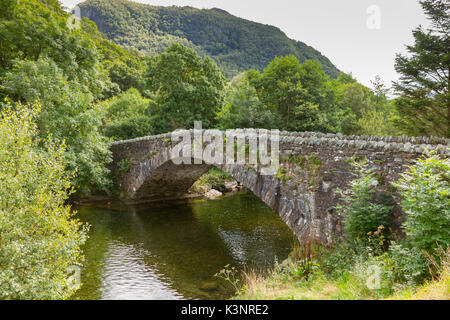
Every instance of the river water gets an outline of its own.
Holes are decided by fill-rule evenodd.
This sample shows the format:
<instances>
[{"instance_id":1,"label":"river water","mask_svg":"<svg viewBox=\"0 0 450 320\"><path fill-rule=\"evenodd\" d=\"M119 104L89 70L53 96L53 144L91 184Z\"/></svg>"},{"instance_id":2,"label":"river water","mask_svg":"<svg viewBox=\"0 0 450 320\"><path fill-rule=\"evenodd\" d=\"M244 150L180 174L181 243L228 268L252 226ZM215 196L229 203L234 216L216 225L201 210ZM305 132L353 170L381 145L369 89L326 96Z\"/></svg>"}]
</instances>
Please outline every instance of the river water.
<instances>
[{"instance_id":1,"label":"river water","mask_svg":"<svg viewBox=\"0 0 450 320\"><path fill-rule=\"evenodd\" d=\"M275 259L282 261L288 256L294 237L291 231L275 213L260 200L250 192L240 192L215 200L193 200L150 205L128 206L119 203L110 205L99 203L75 207L79 219L90 224L89 238L84 248L85 260L81 278L82 284L81 289L75 294L74 299L229 299L235 290L226 282L213 275L228 265L240 271L246 268L265 268L273 266Z\"/></svg>"}]
</instances>

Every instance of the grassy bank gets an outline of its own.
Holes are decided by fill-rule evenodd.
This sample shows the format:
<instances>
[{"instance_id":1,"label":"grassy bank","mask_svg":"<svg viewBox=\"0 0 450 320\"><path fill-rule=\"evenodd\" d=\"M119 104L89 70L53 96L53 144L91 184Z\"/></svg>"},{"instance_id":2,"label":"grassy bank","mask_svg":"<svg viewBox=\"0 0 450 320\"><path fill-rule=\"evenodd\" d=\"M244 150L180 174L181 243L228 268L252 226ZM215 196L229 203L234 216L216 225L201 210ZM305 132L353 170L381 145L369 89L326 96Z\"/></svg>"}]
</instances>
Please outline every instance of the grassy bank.
<instances>
[{"instance_id":1,"label":"grassy bank","mask_svg":"<svg viewBox=\"0 0 450 320\"><path fill-rule=\"evenodd\" d=\"M245 272L243 276L243 285L239 293L234 299L243 300L372 300L377 299L400 300L448 300L450 297L450 261L448 253L447 256L445 266L440 275L436 280L431 280L422 285L414 287L406 287L406 285L399 285L390 292L385 289L373 290L369 289L364 281L352 272L348 272L339 277L334 278L324 273L320 268L308 278L296 279L295 266L292 265L287 268L276 267L265 274L258 273L253 271Z\"/></svg>"}]
</instances>

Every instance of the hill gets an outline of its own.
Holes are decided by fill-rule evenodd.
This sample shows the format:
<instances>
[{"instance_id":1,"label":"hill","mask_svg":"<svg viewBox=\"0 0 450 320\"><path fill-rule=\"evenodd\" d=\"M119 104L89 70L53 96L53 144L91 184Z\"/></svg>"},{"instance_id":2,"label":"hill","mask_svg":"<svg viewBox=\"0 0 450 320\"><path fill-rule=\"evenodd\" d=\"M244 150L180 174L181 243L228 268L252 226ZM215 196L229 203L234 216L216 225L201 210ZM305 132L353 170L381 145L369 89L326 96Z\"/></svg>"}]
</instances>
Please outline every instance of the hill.
<instances>
[{"instance_id":1,"label":"hill","mask_svg":"<svg viewBox=\"0 0 450 320\"><path fill-rule=\"evenodd\" d=\"M87 0L79 5L81 9L81 15L90 19L96 23L100 31L104 33L109 39L123 46L135 48L145 54L153 54L160 53L172 43L180 41L196 49L199 54L211 56L226 73L230 77L249 69L263 70L275 56L295 55L301 62L309 59L318 61L328 75L334 78L338 76L339 71L329 60L318 51L302 42L289 39L279 28L254 22L236 17L221 9L198 9L190 7L180 7L174 6L168 7L147 5L124 0Z\"/></svg>"}]
</instances>

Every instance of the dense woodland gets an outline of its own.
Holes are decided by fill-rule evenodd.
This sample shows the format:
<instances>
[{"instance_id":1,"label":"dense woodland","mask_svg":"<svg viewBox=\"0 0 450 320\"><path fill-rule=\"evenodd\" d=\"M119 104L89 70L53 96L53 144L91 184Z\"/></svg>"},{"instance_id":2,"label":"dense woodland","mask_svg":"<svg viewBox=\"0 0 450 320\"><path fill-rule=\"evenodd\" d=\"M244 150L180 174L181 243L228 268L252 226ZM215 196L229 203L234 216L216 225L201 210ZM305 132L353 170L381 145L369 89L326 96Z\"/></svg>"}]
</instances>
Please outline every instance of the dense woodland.
<instances>
[{"instance_id":1,"label":"dense woodland","mask_svg":"<svg viewBox=\"0 0 450 320\"><path fill-rule=\"evenodd\" d=\"M112 141L162 133L181 128L191 128L196 120L203 121L203 127L224 129L246 127L301 131L340 132L353 135L418 135L450 137L448 125L449 107L450 25L449 8L445 1L431 0L423 1L422 5L433 24L431 30L417 29L413 31L415 43L408 46L409 56L397 56L396 67L402 78L390 88L377 76L373 81L373 89L362 85L349 74L340 73L327 58L305 44L288 39L280 30L234 17L221 10L201 10L185 7L151 7L120 0L104 1L90 0L81 5L82 13L98 22L83 18L79 29L68 24L70 15L63 10L57 0L2 0L0 4L0 217L0 297L66 298L71 294L63 282L64 268L71 262L63 258L70 254L76 261L87 231L65 217L71 216L64 200L96 194L110 194L114 185L107 164L112 160L108 145ZM27 261L39 261L48 255L48 245L57 251L47 263L24 271ZM43 241L32 242L36 234L25 230L29 224L41 226ZM3 266L12 263L24 273L7 274ZM21 216L30 220L21 228L11 229ZM33 286L22 288L24 279L33 279ZM7 246L8 239L16 239L21 245ZM44 276L50 272L56 274L53 282ZM41 291L43 283L49 288Z\"/></svg>"}]
</instances>

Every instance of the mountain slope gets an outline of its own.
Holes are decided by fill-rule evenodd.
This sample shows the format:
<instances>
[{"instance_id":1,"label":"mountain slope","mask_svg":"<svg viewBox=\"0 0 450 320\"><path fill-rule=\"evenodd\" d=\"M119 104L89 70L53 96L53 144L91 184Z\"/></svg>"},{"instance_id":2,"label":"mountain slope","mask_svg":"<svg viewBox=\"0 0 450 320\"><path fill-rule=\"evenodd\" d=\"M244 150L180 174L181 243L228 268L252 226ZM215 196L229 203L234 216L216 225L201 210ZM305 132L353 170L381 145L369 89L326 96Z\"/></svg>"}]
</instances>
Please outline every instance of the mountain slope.
<instances>
[{"instance_id":1,"label":"mountain slope","mask_svg":"<svg viewBox=\"0 0 450 320\"><path fill-rule=\"evenodd\" d=\"M301 42L289 39L280 29L272 26L260 24L236 17L220 9L198 9L190 7L167 7L146 5L123 0L87 0L79 5L82 17L87 17L96 23L100 31L106 34L108 38L121 45L135 48L146 54L153 54L161 52L171 43L181 41L197 50L200 54L211 56L225 72L229 77L251 68L263 70L275 56L294 55L302 62L311 59L319 61L326 73L332 77L337 77L339 71L328 59L315 49Z\"/></svg>"}]
</instances>

